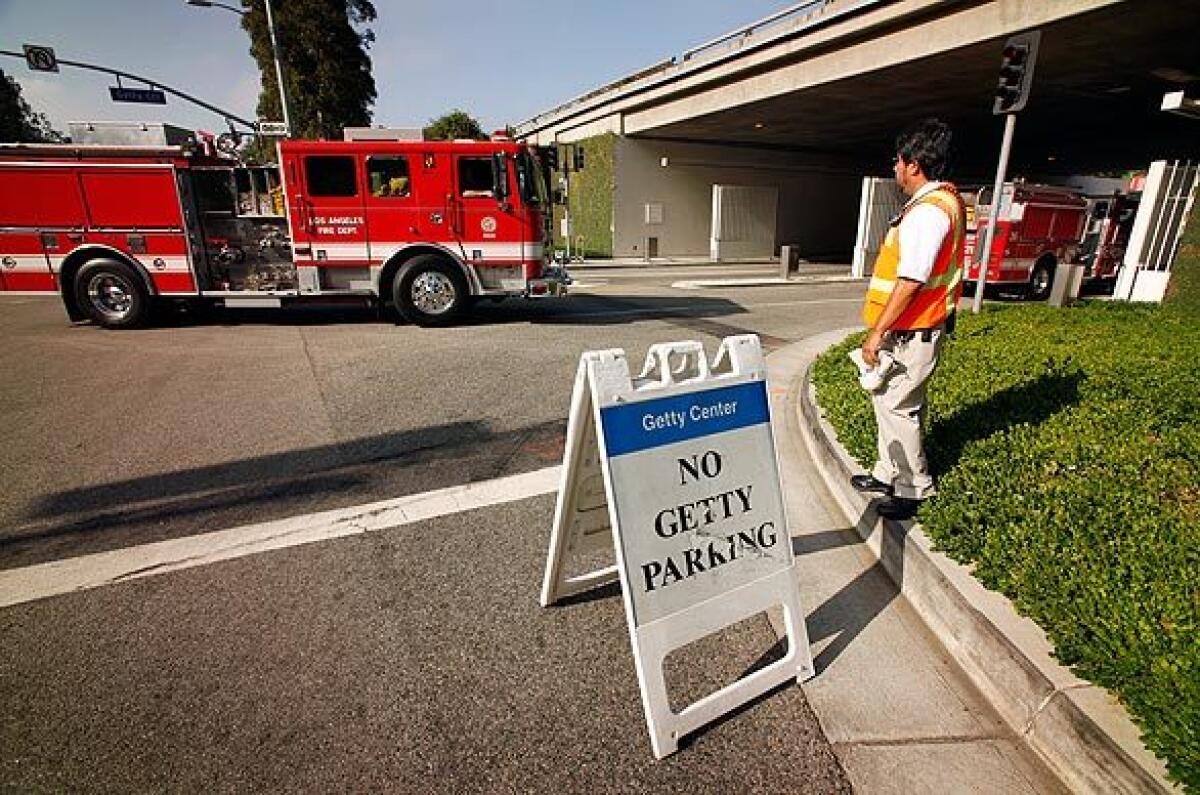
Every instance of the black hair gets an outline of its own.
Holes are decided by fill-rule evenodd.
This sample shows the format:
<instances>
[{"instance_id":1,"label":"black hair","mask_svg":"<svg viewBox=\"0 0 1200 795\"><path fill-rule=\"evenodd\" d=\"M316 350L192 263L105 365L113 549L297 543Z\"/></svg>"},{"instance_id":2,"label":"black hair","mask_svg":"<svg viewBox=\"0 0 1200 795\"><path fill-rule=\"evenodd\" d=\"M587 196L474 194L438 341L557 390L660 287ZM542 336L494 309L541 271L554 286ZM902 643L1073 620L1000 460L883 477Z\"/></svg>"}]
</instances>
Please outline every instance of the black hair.
<instances>
[{"instance_id":1,"label":"black hair","mask_svg":"<svg viewBox=\"0 0 1200 795\"><path fill-rule=\"evenodd\" d=\"M895 152L907 162L918 164L925 176L931 180L940 180L948 173L951 149L952 133L948 125L935 118L927 118L908 127L897 136L895 144Z\"/></svg>"}]
</instances>

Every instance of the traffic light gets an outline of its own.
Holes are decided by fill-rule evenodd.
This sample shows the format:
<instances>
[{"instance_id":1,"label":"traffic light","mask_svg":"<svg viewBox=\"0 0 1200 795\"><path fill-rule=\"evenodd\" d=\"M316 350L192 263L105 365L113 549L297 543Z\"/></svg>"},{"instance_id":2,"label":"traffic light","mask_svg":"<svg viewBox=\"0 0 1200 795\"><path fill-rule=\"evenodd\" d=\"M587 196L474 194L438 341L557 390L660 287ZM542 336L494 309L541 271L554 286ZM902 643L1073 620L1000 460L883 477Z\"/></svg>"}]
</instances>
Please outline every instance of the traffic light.
<instances>
[{"instance_id":1,"label":"traffic light","mask_svg":"<svg viewBox=\"0 0 1200 795\"><path fill-rule=\"evenodd\" d=\"M993 109L993 113L997 115L1017 112L1025 106L1030 90L1040 35L1040 30L1010 38L1006 41L1002 54L1002 60Z\"/></svg>"},{"instance_id":2,"label":"traffic light","mask_svg":"<svg viewBox=\"0 0 1200 795\"><path fill-rule=\"evenodd\" d=\"M556 171L558 168L558 146L552 145L540 148L540 152L545 166L549 171Z\"/></svg>"},{"instance_id":3,"label":"traffic light","mask_svg":"<svg viewBox=\"0 0 1200 795\"><path fill-rule=\"evenodd\" d=\"M583 145L577 144L573 148L574 161L573 166L575 171L579 171L583 170L585 163L585 157Z\"/></svg>"}]
</instances>

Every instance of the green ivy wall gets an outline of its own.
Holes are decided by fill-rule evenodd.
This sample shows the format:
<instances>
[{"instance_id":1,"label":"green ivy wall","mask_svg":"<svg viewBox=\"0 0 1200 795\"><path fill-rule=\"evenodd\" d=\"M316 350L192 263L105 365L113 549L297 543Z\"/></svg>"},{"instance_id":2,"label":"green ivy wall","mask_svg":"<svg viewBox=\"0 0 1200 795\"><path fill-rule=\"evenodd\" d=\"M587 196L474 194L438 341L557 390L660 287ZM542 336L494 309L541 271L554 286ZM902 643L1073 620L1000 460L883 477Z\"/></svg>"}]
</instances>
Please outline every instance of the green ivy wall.
<instances>
[{"instance_id":1,"label":"green ivy wall","mask_svg":"<svg viewBox=\"0 0 1200 795\"><path fill-rule=\"evenodd\" d=\"M611 257L613 252L612 220L613 216L615 135L610 133L578 141L576 145L584 148L584 170L569 173L570 184L569 205L574 227L574 238L571 242L572 254L576 253L577 240L581 235L583 255L589 257ZM562 207L555 207L553 243L556 249L566 249L566 241L561 234Z\"/></svg>"}]
</instances>

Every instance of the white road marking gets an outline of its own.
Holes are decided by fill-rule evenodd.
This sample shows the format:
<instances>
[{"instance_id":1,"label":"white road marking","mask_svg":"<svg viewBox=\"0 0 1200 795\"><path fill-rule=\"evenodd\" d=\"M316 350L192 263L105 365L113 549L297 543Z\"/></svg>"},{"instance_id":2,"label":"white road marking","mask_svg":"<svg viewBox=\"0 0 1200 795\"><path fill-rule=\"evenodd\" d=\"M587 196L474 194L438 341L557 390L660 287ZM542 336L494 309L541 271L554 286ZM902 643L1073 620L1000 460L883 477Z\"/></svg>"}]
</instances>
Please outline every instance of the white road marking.
<instances>
[{"instance_id":1,"label":"white road marking","mask_svg":"<svg viewBox=\"0 0 1200 795\"><path fill-rule=\"evenodd\" d=\"M0 571L0 608L77 591L105 586L284 548L399 527L419 521L557 492L562 467L554 466L530 472L341 509L300 516L49 562L22 568Z\"/></svg>"}]
</instances>

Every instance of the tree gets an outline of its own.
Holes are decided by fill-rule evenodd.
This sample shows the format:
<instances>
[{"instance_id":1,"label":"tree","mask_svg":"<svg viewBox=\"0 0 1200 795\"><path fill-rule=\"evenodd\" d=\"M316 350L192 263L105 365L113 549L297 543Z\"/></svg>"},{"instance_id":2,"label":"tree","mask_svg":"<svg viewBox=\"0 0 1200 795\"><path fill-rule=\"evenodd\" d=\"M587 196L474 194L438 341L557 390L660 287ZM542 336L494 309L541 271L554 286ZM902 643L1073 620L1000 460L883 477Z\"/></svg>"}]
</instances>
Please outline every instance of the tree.
<instances>
[{"instance_id":1,"label":"tree","mask_svg":"<svg viewBox=\"0 0 1200 795\"><path fill-rule=\"evenodd\" d=\"M287 90L293 137L341 139L343 128L349 126L368 126L371 121L371 108L377 95L367 50L374 40L374 33L364 26L378 17L372 0L275 0L272 9ZM247 11L242 23L252 39L250 51L260 69L263 89L257 107L258 117L269 120L282 120L282 115L273 53L263 0L241 0Z\"/></svg>"},{"instance_id":2,"label":"tree","mask_svg":"<svg viewBox=\"0 0 1200 795\"><path fill-rule=\"evenodd\" d=\"M441 140L464 139L485 140L489 137L484 133L479 123L467 113L459 109L455 109L438 118L431 120L430 125L424 129L424 136L426 140Z\"/></svg>"},{"instance_id":3,"label":"tree","mask_svg":"<svg viewBox=\"0 0 1200 795\"><path fill-rule=\"evenodd\" d=\"M0 141L9 142L51 142L62 141L62 136L52 129L50 123L44 114L35 112L23 97L21 87L17 81L0 69Z\"/></svg>"}]
</instances>

